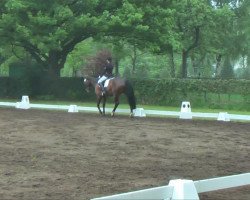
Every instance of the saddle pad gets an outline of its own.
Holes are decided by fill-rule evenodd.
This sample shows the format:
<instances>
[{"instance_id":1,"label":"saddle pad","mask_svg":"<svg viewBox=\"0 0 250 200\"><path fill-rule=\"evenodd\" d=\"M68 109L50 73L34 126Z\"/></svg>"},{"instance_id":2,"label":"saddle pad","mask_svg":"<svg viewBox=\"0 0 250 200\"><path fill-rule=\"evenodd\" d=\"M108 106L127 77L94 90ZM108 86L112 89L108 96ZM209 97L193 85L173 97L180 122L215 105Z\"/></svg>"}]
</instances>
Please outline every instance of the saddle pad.
<instances>
[{"instance_id":1,"label":"saddle pad","mask_svg":"<svg viewBox=\"0 0 250 200\"><path fill-rule=\"evenodd\" d=\"M107 86L108 88L109 82L110 80L114 78L109 78L111 79L107 79L104 84L105 89Z\"/></svg>"}]
</instances>

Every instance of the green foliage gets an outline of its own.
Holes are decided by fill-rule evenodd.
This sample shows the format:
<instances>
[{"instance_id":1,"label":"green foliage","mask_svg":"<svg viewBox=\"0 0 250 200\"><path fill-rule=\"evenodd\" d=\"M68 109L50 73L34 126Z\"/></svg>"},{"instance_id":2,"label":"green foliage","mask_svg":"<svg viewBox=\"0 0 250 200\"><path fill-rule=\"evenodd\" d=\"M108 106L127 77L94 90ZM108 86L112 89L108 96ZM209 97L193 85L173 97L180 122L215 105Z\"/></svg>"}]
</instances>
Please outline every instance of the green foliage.
<instances>
[{"instance_id":1,"label":"green foliage","mask_svg":"<svg viewBox=\"0 0 250 200\"><path fill-rule=\"evenodd\" d=\"M170 77L169 70L169 66L165 64L167 59L166 56L160 55L155 55L148 53L142 54L138 51L139 56L135 58L135 67L133 70L133 59L132 55L130 54L131 56L128 56L120 61L120 71L122 76L125 77L130 78L132 77L140 79L143 78L143 79L148 78L168 78Z\"/></svg>"},{"instance_id":2,"label":"green foliage","mask_svg":"<svg viewBox=\"0 0 250 200\"><path fill-rule=\"evenodd\" d=\"M133 86L138 104L172 106L179 107L182 101L190 101L194 107L230 109L241 110L250 110L250 80L219 80L207 79L208 80L195 79L130 79ZM95 96L94 91L87 93L84 89L83 83L81 78L68 78L50 79L47 77L40 77L40 79L22 79L12 77L14 78L0 78L0 97L19 98L23 95L26 94L30 96L34 99L43 100L58 100L91 101L95 102Z\"/></svg>"},{"instance_id":3,"label":"green foliage","mask_svg":"<svg viewBox=\"0 0 250 200\"><path fill-rule=\"evenodd\" d=\"M224 63L220 74L221 78L226 79L230 79L234 78L234 74L233 67L229 59L230 58L226 58L225 62Z\"/></svg>"},{"instance_id":4,"label":"green foliage","mask_svg":"<svg viewBox=\"0 0 250 200\"><path fill-rule=\"evenodd\" d=\"M77 75L77 72L81 71L84 65L85 66L87 63L87 58L91 56L92 55L94 55L97 50L102 47L102 44L100 43L95 42L92 38L89 38L78 44L77 44L72 52L70 52L65 63L64 67L61 71L61 76L64 77L73 77Z\"/></svg>"},{"instance_id":5,"label":"green foliage","mask_svg":"<svg viewBox=\"0 0 250 200\"><path fill-rule=\"evenodd\" d=\"M250 80L250 68L239 68L238 70L237 68L237 73L239 78L244 79Z\"/></svg>"},{"instance_id":6,"label":"green foliage","mask_svg":"<svg viewBox=\"0 0 250 200\"><path fill-rule=\"evenodd\" d=\"M115 8L109 3L105 4L105 7L100 1L75 1L57 0L47 1L26 0L22 1L16 0L7 0L2 3L3 4L1 15L0 28L0 35L4 38L6 43L11 43L15 46L20 46L32 56L39 63L46 69L49 70L58 76L61 68L63 68L67 56L74 48L76 44L90 37L95 36L105 31L113 18L107 19L107 13L104 8L109 10L110 12Z\"/></svg>"},{"instance_id":7,"label":"green foliage","mask_svg":"<svg viewBox=\"0 0 250 200\"><path fill-rule=\"evenodd\" d=\"M137 100L143 104L167 105L170 106L179 106L181 102L185 100L189 100L193 105L198 106L204 107L225 108L225 106L231 105L231 106L235 105L240 109L244 109L247 105L249 109L250 97L250 81L228 80L214 80L210 79L206 80L196 79L174 79L160 80L149 79L145 80L132 80L135 88ZM237 95L241 96L239 102L232 99L231 100L227 99L223 102L220 98L220 95Z\"/></svg>"},{"instance_id":8,"label":"green foliage","mask_svg":"<svg viewBox=\"0 0 250 200\"><path fill-rule=\"evenodd\" d=\"M166 0L112 0L108 1L92 0L43 0L1 0L0 5L0 29L1 43L0 58L5 58L0 70L5 76L8 72L7 67L11 62L28 57L32 60L36 60L40 67L48 71L49 75L53 74L58 77L60 73L64 76L75 76L76 72L85 62L85 58L91 54L95 54L98 49L92 46L89 38L98 41L112 50L116 58L116 64L132 56L132 76L143 73L149 77L163 77L168 76L175 77L180 71L184 77L198 74L197 69L202 73L202 77L210 77L215 73L220 72L222 67L215 58L221 56L223 62L227 56L233 63L243 56L248 59L247 64L249 65L250 55L249 0L238 1L234 0L219 1L181 0L176 1ZM170 56L170 60L166 60L164 65L161 60L158 66L157 59L144 62L145 58L142 54L152 53ZM179 63L175 63L176 57L183 59ZM219 69L213 70L215 64ZM182 63L181 70L179 68Z\"/></svg>"},{"instance_id":9,"label":"green foliage","mask_svg":"<svg viewBox=\"0 0 250 200\"><path fill-rule=\"evenodd\" d=\"M4 77L0 77L0 98L14 98L19 99L23 95L29 95L32 99L47 100L77 100L94 101L95 97L94 93L87 93L84 89L83 80L79 78L65 78L51 79L48 77L41 77L38 79L25 79L18 77L10 77L12 78Z\"/></svg>"}]
</instances>

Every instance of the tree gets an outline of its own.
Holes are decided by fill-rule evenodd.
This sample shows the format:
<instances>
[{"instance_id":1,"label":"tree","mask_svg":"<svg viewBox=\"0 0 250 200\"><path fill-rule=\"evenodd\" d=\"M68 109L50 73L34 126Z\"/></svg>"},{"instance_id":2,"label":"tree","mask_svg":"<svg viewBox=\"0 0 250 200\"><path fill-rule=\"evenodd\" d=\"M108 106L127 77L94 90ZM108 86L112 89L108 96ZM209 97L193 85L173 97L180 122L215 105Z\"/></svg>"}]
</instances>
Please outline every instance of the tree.
<instances>
[{"instance_id":1,"label":"tree","mask_svg":"<svg viewBox=\"0 0 250 200\"><path fill-rule=\"evenodd\" d=\"M81 76L83 74L80 74L82 70L83 66L86 66L89 58L90 58L90 56L95 54L95 53L101 49L104 49L106 46L107 45L96 41L92 39L94 38L89 38L79 43L74 47L73 51L68 54L67 59L65 63L64 67L61 71L61 76L69 76L69 77L73 76L73 77L77 76Z\"/></svg>"},{"instance_id":2,"label":"tree","mask_svg":"<svg viewBox=\"0 0 250 200\"><path fill-rule=\"evenodd\" d=\"M210 2L213 9L212 23L210 23L206 32L204 32L202 42L202 48L205 49L208 54L213 60L215 64L215 76L218 77L220 76L220 71L224 69L223 62L227 62L226 59L230 58L231 62L237 62L241 57L246 55L246 50L247 42L244 25L241 25L246 22L244 19L249 19L249 14L243 11L247 7L246 2L250 2L244 0L240 1L236 0L214 0Z\"/></svg>"},{"instance_id":3,"label":"tree","mask_svg":"<svg viewBox=\"0 0 250 200\"><path fill-rule=\"evenodd\" d=\"M87 64L84 70L84 74L96 77L104 75L103 74L103 73L107 58L111 57L112 59L112 54L109 50L105 49L98 51L95 56L90 56L87 60Z\"/></svg>"},{"instance_id":4,"label":"tree","mask_svg":"<svg viewBox=\"0 0 250 200\"><path fill-rule=\"evenodd\" d=\"M237 30L235 38L235 46L234 51L235 57L242 61L241 67L242 66L244 73L245 71L243 78L250 78L249 73L250 75L250 25L249 27L250 21L250 1L244 0L246 1L242 1L242 2L236 10L237 22L236 30Z\"/></svg>"},{"instance_id":5,"label":"tree","mask_svg":"<svg viewBox=\"0 0 250 200\"><path fill-rule=\"evenodd\" d=\"M231 79L235 77L234 74L233 66L232 65L229 58L227 56L226 58L221 71L220 73L220 77L224 79Z\"/></svg>"},{"instance_id":6,"label":"tree","mask_svg":"<svg viewBox=\"0 0 250 200\"><path fill-rule=\"evenodd\" d=\"M96 36L101 32L105 32L108 28L108 22L113 20L109 18L109 13L115 13L115 10L122 6L121 1L110 1L86 0L84 1L78 0L4 0L0 2L1 8L0 36L7 42L15 46L19 46L29 53L35 60L43 66L43 69L53 76L59 76L68 55L78 43L90 37Z\"/></svg>"},{"instance_id":7,"label":"tree","mask_svg":"<svg viewBox=\"0 0 250 200\"><path fill-rule=\"evenodd\" d=\"M113 0L107 1L101 0L3 0L0 3L0 33L2 46L11 47L22 57L21 51L28 52L33 59L37 61L44 70L52 76L59 76L69 54L68 62L73 66L80 66L84 58L79 54L70 53L77 48L88 55L88 50L82 49L76 45L90 38L102 42L108 40L114 58L117 75L119 71L119 62L124 56L125 46L134 47L133 52L152 52L159 55L169 55L164 68L169 70L169 64L172 78L176 76L176 55L182 55L181 77L185 78L189 75L187 62L189 58L197 65L216 58L217 72L227 56L231 56L235 59L244 56L249 63L249 15L249 1L243 0L181 0L177 1L167 0ZM81 57L74 64L75 56ZM139 58L135 53L133 59ZM134 69L136 65L134 61Z\"/></svg>"},{"instance_id":8,"label":"tree","mask_svg":"<svg viewBox=\"0 0 250 200\"><path fill-rule=\"evenodd\" d=\"M163 55L167 54L169 57L169 62L166 62L166 69L168 69L168 65L170 65L171 72L171 76L175 78L175 74L174 51L178 50L181 44L179 38L179 34L175 32L174 28L175 26L175 14L174 16L175 11L172 4L172 1L168 0L146 1L133 1L137 7L143 8L143 24L148 28L143 34L143 40L141 37L138 41L133 41L133 45L140 49L147 47L150 51L154 53L159 55Z\"/></svg>"},{"instance_id":9,"label":"tree","mask_svg":"<svg viewBox=\"0 0 250 200\"><path fill-rule=\"evenodd\" d=\"M203 31L208 25L211 21L211 16L212 12L211 8L205 1L195 0L183 0L179 1L175 1L173 4L173 8L175 9L175 30L180 36L182 58L181 75L182 79L187 77L187 60L191 51L195 50L200 45L201 41L201 35Z\"/></svg>"}]
</instances>

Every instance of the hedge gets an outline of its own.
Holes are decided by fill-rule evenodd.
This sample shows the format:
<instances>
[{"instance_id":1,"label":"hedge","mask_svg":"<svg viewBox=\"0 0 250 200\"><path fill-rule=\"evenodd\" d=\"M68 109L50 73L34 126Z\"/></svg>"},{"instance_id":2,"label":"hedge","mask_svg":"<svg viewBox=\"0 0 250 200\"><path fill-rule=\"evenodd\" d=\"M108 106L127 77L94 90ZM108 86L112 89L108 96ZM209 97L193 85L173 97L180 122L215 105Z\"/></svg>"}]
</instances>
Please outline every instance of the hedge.
<instances>
[{"instance_id":1,"label":"hedge","mask_svg":"<svg viewBox=\"0 0 250 200\"><path fill-rule=\"evenodd\" d=\"M81 78L60 78L56 79L40 78L42 77L36 78L27 78L25 79L9 77L0 77L0 98L19 98L23 95L29 95L32 99L49 100L91 100L91 101L95 99L95 95L92 93L87 93L84 88L83 81Z\"/></svg>"},{"instance_id":2,"label":"hedge","mask_svg":"<svg viewBox=\"0 0 250 200\"><path fill-rule=\"evenodd\" d=\"M171 106L179 106L182 101L186 100L190 101L193 106L201 107L222 108L229 108L233 107L239 109L245 109L250 110L250 80L240 80L194 79L163 79L159 80L153 79L130 79L131 82L134 88L138 104L166 105ZM19 98L25 94L30 96L35 99L60 100L94 101L95 97L94 92L88 93L84 90L83 81L81 78L66 78L50 79L42 77L30 78L24 78L2 77L0 80L0 98Z\"/></svg>"},{"instance_id":3,"label":"hedge","mask_svg":"<svg viewBox=\"0 0 250 200\"><path fill-rule=\"evenodd\" d=\"M172 79L162 80L148 79L146 80L133 80L133 84L135 88L137 100L144 104L150 104L176 106L180 106L181 101L190 101L192 105L198 107L217 108L238 109L243 110L245 109L250 110L250 80L230 80L208 79Z\"/></svg>"}]
</instances>

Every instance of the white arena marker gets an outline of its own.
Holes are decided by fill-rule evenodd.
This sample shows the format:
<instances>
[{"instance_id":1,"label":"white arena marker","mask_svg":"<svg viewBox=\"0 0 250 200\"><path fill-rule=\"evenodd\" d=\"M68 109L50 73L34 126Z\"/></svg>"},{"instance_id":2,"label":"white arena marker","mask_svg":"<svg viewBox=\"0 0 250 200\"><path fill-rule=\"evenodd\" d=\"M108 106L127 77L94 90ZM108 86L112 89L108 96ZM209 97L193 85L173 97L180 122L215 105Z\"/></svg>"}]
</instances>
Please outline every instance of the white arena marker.
<instances>
[{"instance_id":1,"label":"white arena marker","mask_svg":"<svg viewBox=\"0 0 250 200\"><path fill-rule=\"evenodd\" d=\"M136 117L146 117L146 114L144 109L142 108L137 108L133 110L135 118Z\"/></svg>"},{"instance_id":2,"label":"white arena marker","mask_svg":"<svg viewBox=\"0 0 250 200\"><path fill-rule=\"evenodd\" d=\"M185 101L183 102L182 102L180 115L179 118L182 119L192 119L191 105L190 102L186 101Z\"/></svg>"},{"instance_id":3,"label":"white arena marker","mask_svg":"<svg viewBox=\"0 0 250 200\"><path fill-rule=\"evenodd\" d=\"M15 107L19 109L29 109L30 107L30 105L29 96L23 95L25 96L22 96L21 102L17 102Z\"/></svg>"},{"instance_id":4,"label":"white arena marker","mask_svg":"<svg viewBox=\"0 0 250 200\"><path fill-rule=\"evenodd\" d=\"M226 112L220 112L218 115L218 116L217 120L220 121L230 121L230 118L228 113Z\"/></svg>"},{"instance_id":5,"label":"white arena marker","mask_svg":"<svg viewBox=\"0 0 250 200\"><path fill-rule=\"evenodd\" d=\"M171 199L176 200L188 200L186 199L195 200L199 200L199 197L195 186L193 181L191 180L186 180L179 179L175 180L170 180L169 185L174 187L172 197Z\"/></svg>"},{"instance_id":6,"label":"white arena marker","mask_svg":"<svg viewBox=\"0 0 250 200\"><path fill-rule=\"evenodd\" d=\"M78 109L77 105L70 105L68 111L68 112L73 113L78 112Z\"/></svg>"}]
</instances>

